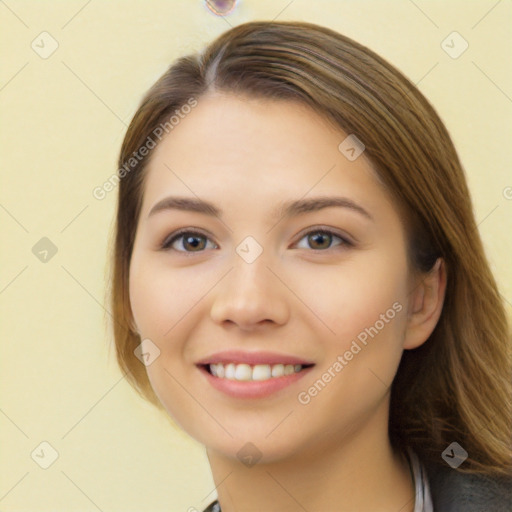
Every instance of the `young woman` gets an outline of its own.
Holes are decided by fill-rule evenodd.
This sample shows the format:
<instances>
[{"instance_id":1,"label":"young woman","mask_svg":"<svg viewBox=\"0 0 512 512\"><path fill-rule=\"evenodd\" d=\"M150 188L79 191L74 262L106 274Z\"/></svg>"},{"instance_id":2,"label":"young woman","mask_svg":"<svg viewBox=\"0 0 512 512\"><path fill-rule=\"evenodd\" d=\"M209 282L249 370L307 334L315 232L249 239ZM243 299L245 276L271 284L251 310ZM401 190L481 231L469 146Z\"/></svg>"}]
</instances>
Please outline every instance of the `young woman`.
<instances>
[{"instance_id":1,"label":"young woman","mask_svg":"<svg viewBox=\"0 0 512 512\"><path fill-rule=\"evenodd\" d=\"M112 306L118 363L134 387L206 448L219 497L206 511L335 511L381 512L511 511L511 382L510 332L504 308L482 246L461 164L445 127L427 100L400 72L370 50L328 28L300 22L250 22L226 31L200 54L179 58L146 94L127 131L119 157L119 194L113 258Z\"/></svg>"}]
</instances>

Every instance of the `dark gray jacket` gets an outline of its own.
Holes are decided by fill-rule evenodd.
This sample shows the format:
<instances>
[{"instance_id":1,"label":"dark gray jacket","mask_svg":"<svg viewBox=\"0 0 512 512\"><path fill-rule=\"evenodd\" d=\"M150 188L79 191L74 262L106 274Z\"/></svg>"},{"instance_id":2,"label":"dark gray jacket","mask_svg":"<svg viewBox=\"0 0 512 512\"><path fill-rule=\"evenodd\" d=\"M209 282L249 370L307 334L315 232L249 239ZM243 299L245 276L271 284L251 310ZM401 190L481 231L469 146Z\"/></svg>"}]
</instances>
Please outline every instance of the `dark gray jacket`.
<instances>
[{"instance_id":1,"label":"dark gray jacket","mask_svg":"<svg viewBox=\"0 0 512 512\"><path fill-rule=\"evenodd\" d=\"M493 478L481 475L473 475L465 474L445 466L438 465L434 466L425 464L425 468L427 472L433 504L434 512L512 512L512 478Z\"/></svg>"},{"instance_id":2,"label":"dark gray jacket","mask_svg":"<svg viewBox=\"0 0 512 512\"><path fill-rule=\"evenodd\" d=\"M512 478L492 478L480 475L471 475L462 473L446 466L424 464L427 472L433 504L434 512L512 512ZM213 501L203 512L218 512L217 501ZM333 509L332 511L310 511L313 512L337 512Z\"/></svg>"}]
</instances>

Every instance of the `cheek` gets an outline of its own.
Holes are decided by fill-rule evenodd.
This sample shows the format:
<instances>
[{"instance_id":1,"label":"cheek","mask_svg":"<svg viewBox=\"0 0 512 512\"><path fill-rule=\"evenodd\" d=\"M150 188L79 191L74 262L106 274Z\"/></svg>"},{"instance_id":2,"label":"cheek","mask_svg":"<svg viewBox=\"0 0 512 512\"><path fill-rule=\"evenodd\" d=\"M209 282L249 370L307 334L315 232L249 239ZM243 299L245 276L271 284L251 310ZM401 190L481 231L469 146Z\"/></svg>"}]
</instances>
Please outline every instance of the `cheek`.
<instances>
[{"instance_id":1,"label":"cheek","mask_svg":"<svg viewBox=\"0 0 512 512\"><path fill-rule=\"evenodd\" d=\"M188 424L191 404L190 396L179 383L186 381L188 371L180 364L183 360L185 333L196 322L194 306L205 292L205 283L199 287L198 277L183 269L173 270L151 255L134 253L130 269L129 293L133 315L142 339L148 338L156 344L160 351L158 356L146 369L147 376L155 393L169 414L178 425L189 432L192 427Z\"/></svg>"},{"instance_id":2,"label":"cheek","mask_svg":"<svg viewBox=\"0 0 512 512\"><path fill-rule=\"evenodd\" d=\"M135 321L142 335L159 340L172 336L172 332L179 329L179 322L191 311L206 291L204 279L191 270L183 269L174 270L159 258L153 258L145 256L134 256L130 269L129 291L131 307Z\"/></svg>"},{"instance_id":3,"label":"cheek","mask_svg":"<svg viewBox=\"0 0 512 512\"><path fill-rule=\"evenodd\" d=\"M338 350L342 349L361 333L363 339L365 331L376 325L378 331L397 334L404 328L403 316L399 310L404 311L407 294L407 275L405 258L399 254L391 255L381 254L376 255L370 254L365 257L355 259L351 262L335 267L315 269L314 279L299 278L300 288L299 294L308 298L307 305L322 324L322 330L333 347ZM392 336L399 342L399 336ZM310 286L314 281L314 288Z\"/></svg>"},{"instance_id":4,"label":"cheek","mask_svg":"<svg viewBox=\"0 0 512 512\"><path fill-rule=\"evenodd\" d=\"M157 279L157 275L150 265L146 264L142 258L138 258L135 253L130 268L129 289L130 303L135 323L140 333L143 338L154 338L157 333L164 332L165 328L163 311L171 304L166 305L166 287L162 279Z\"/></svg>"},{"instance_id":5,"label":"cheek","mask_svg":"<svg viewBox=\"0 0 512 512\"><path fill-rule=\"evenodd\" d=\"M403 352L402 343L406 325L407 269L405 256L398 252L384 252L367 254L335 269L315 271L315 289L323 293L308 294L311 299L310 307L334 333L323 327L324 336L318 337L322 347L322 354L318 369L319 381L305 383L301 403L315 400L311 410L320 411L331 410L333 426L342 421L356 421L357 417L376 407L387 394L395 375Z\"/></svg>"},{"instance_id":6,"label":"cheek","mask_svg":"<svg viewBox=\"0 0 512 512\"><path fill-rule=\"evenodd\" d=\"M335 334L324 328L325 335L317 338L322 347L322 355L315 378L304 382L298 400L313 417L318 416L320 422L328 422L335 436L342 425L354 425L370 411L376 410L388 393L401 359L403 334L406 324L405 303L407 288L405 262L380 255L378 259L344 268L340 267L334 272L317 275L316 285L324 284L323 293L315 294L309 306Z\"/></svg>"}]
</instances>

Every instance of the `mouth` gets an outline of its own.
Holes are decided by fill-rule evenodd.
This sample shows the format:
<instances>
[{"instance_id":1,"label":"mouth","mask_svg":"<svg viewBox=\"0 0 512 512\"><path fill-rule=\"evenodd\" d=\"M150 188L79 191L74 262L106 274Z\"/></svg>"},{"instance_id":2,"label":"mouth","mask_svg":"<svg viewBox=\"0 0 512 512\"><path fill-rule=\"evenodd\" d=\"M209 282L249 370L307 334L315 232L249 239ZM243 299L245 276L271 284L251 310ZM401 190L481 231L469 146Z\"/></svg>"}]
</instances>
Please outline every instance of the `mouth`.
<instances>
[{"instance_id":1,"label":"mouth","mask_svg":"<svg viewBox=\"0 0 512 512\"><path fill-rule=\"evenodd\" d=\"M282 363L272 364L257 364L253 365L245 363L237 363L231 362L229 363L222 363L200 364L198 366L215 378L236 381L248 382L255 381L264 381L278 379L287 376L300 373L311 367L315 364L286 364Z\"/></svg>"},{"instance_id":2,"label":"mouth","mask_svg":"<svg viewBox=\"0 0 512 512\"><path fill-rule=\"evenodd\" d=\"M235 360L225 360L221 363L217 357L215 362L201 362L196 365L207 382L214 390L219 391L222 395L238 399L267 399L272 396L283 397L285 388L292 389L294 384L305 377L313 368L315 364L304 361L300 364L296 358L286 358L287 362L262 363L261 358L256 362L239 362Z\"/></svg>"},{"instance_id":3,"label":"mouth","mask_svg":"<svg viewBox=\"0 0 512 512\"><path fill-rule=\"evenodd\" d=\"M310 372L315 365L311 360L303 359L291 354L272 352L232 350L226 350L206 357L195 363L209 386L232 398L247 399L266 398L272 395L279 395L278 391L293 388L293 384L302 379Z\"/></svg>"}]
</instances>

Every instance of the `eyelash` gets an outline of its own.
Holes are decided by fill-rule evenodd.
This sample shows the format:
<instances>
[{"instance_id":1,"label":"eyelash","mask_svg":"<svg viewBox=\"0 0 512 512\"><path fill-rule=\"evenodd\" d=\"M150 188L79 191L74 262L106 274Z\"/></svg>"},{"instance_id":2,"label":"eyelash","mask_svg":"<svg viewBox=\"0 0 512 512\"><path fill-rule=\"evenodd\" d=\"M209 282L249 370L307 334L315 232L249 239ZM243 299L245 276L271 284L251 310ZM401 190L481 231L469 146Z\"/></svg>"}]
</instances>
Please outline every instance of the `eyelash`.
<instances>
[{"instance_id":1,"label":"eyelash","mask_svg":"<svg viewBox=\"0 0 512 512\"><path fill-rule=\"evenodd\" d=\"M209 238L206 234L192 229L186 228L173 233L170 237L167 237L161 245L161 250L171 251L186 254L192 254L205 252L205 249L198 251L190 251L176 250L171 247L175 241L184 238L184 235L190 235L200 237ZM335 247L353 247L354 243L350 241L345 237L327 228L314 228L304 233L296 244L309 235L314 234L332 235L333 238L337 238L342 242ZM318 253L322 252L326 252L334 247L329 247L325 249L310 249Z\"/></svg>"}]
</instances>

